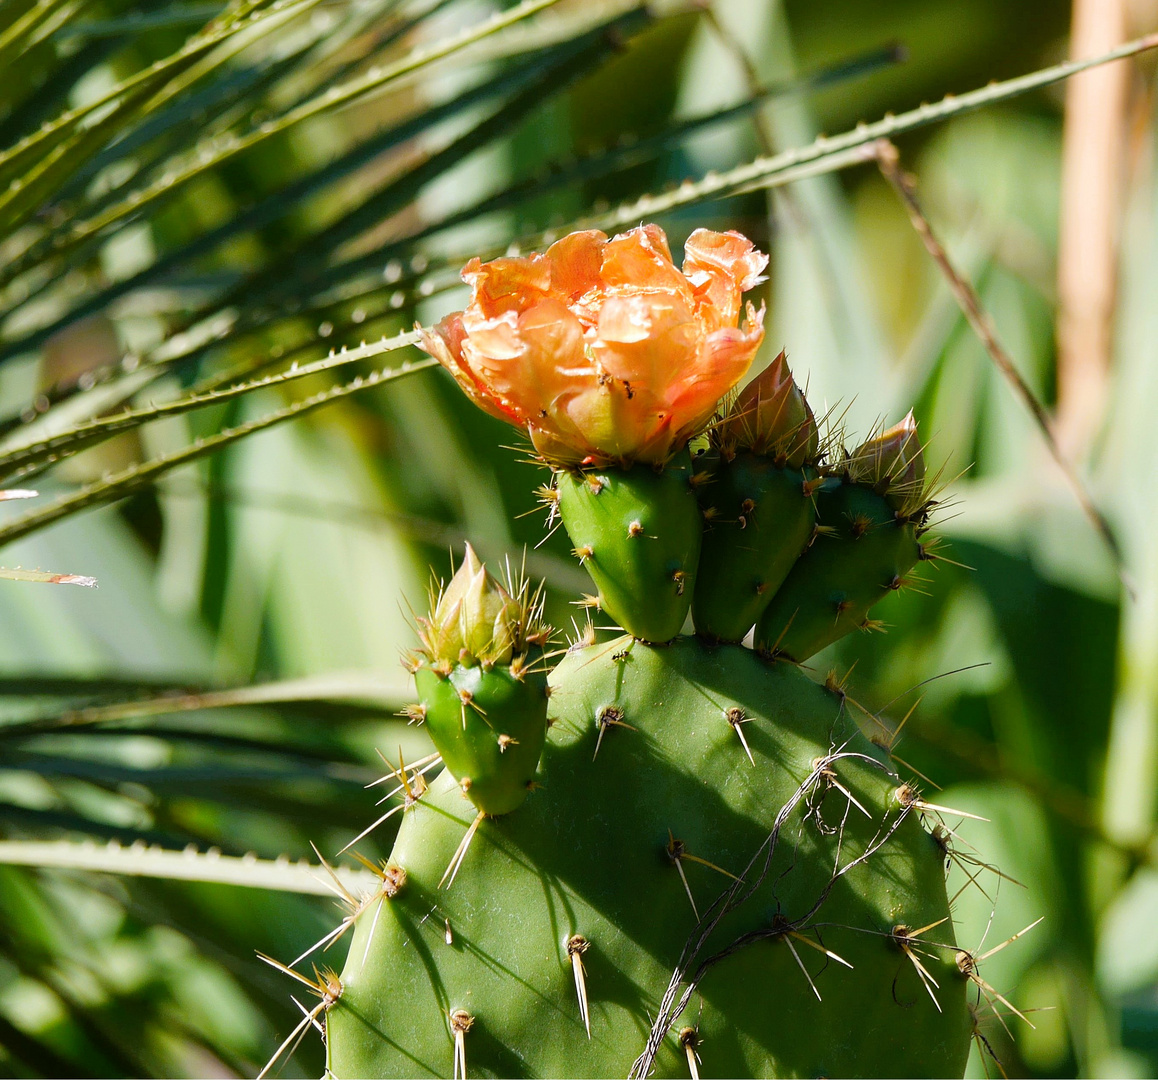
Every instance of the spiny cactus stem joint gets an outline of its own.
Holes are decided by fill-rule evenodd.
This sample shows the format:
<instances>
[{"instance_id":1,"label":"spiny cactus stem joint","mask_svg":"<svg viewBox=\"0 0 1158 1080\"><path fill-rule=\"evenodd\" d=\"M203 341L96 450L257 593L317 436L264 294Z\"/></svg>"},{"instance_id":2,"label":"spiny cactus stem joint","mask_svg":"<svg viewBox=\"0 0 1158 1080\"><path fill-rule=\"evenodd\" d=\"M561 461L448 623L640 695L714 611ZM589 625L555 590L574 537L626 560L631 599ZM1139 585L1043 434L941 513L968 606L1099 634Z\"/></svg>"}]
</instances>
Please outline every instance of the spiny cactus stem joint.
<instances>
[{"instance_id":1,"label":"spiny cactus stem joint","mask_svg":"<svg viewBox=\"0 0 1158 1080\"><path fill-rule=\"evenodd\" d=\"M675 838L669 828L669 841L665 848L665 853L669 861L677 870L696 919L698 923L701 917L688 881L682 862L685 852L685 846L683 841Z\"/></svg>"},{"instance_id":2,"label":"spiny cactus stem joint","mask_svg":"<svg viewBox=\"0 0 1158 1080\"><path fill-rule=\"evenodd\" d=\"M818 772L818 778L825 784L826 788L835 788L848 799L849 804L856 807L866 817L871 820L872 815L838 778L834 768L822 758L816 758L811 764L812 769Z\"/></svg>"},{"instance_id":3,"label":"spiny cactus stem joint","mask_svg":"<svg viewBox=\"0 0 1158 1080\"><path fill-rule=\"evenodd\" d=\"M425 722L427 710L426 706L422 703L412 703L405 706L403 710L396 715L407 718L408 724L418 726Z\"/></svg>"},{"instance_id":4,"label":"spiny cactus stem joint","mask_svg":"<svg viewBox=\"0 0 1158 1080\"><path fill-rule=\"evenodd\" d=\"M940 986L918 956L919 938L928 931L944 923L947 919L942 919L914 931L905 924L898 924L893 927L889 936L893 944L898 947L912 964L922 984L939 1012L944 1012L935 992Z\"/></svg>"},{"instance_id":5,"label":"spiny cactus stem joint","mask_svg":"<svg viewBox=\"0 0 1158 1080\"><path fill-rule=\"evenodd\" d=\"M1035 1030L1035 1025L1005 997L980 976L978 968L980 962L1009 945L1040 923L1044 917L1039 917L1037 920L980 956L975 955L967 949L957 950L954 958L955 964L960 974L976 986L995 1016L1005 1024L994 1002L995 1001L1003 1005Z\"/></svg>"},{"instance_id":6,"label":"spiny cactus stem joint","mask_svg":"<svg viewBox=\"0 0 1158 1080\"><path fill-rule=\"evenodd\" d=\"M986 822L991 820L976 814L928 802L922 798L919 789L907 782L900 785L894 792L894 797L899 805L905 808L914 808L923 814L928 813L940 815L946 814Z\"/></svg>"},{"instance_id":7,"label":"spiny cactus stem joint","mask_svg":"<svg viewBox=\"0 0 1158 1080\"><path fill-rule=\"evenodd\" d=\"M318 1016L327 1013L342 995L344 988L342 981L336 973L327 968L320 971L315 967L313 980L274 959L259 952L259 959L304 985L316 996L320 998L319 1003L304 1014L301 1020L289 1034L258 1075L257 1080L262 1080L287 1051L290 1057L309 1028L318 1024Z\"/></svg>"},{"instance_id":8,"label":"spiny cactus stem joint","mask_svg":"<svg viewBox=\"0 0 1158 1080\"><path fill-rule=\"evenodd\" d=\"M397 813L410 811L426 793L428 789L425 773L443 763L440 754L436 753L411 765L412 773L407 777L405 762L401 762L398 770L390 773L374 782L373 786L397 777L401 782L377 802L378 806L400 793L405 792L403 802L393 807L364 829L340 850L338 854L343 854L380 825Z\"/></svg>"}]
</instances>

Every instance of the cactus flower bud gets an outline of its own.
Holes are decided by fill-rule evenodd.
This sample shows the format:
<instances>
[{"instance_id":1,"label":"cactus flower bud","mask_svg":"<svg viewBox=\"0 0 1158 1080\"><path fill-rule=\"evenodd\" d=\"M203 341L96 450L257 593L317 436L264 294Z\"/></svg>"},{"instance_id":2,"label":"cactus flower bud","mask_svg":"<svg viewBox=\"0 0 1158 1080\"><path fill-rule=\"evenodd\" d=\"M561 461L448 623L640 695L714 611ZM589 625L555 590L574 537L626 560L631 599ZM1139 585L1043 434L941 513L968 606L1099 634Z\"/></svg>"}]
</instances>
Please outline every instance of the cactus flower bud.
<instances>
[{"instance_id":1,"label":"cactus flower bud","mask_svg":"<svg viewBox=\"0 0 1158 1080\"><path fill-rule=\"evenodd\" d=\"M787 364L785 351L781 351L762 373L745 387L731 406L723 422L713 434L713 440L724 450L748 450L760 456L779 459L792 469L816 461L819 450L819 432L813 413L793 379Z\"/></svg>"},{"instance_id":2,"label":"cactus flower bud","mask_svg":"<svg viewBox=\"0 0 1158 1080\"><path fill-rule=\"evenodd\" d=\"M463 561L451 580L433 602L431 616L417 619L424 652L431 661L472 666L477 662L487 667L497 664L508 664L531 643L542 644L548 632L541 622L539 596L530 597L525 586L512 592L493 578L468 543Z\"/></svg>"},{"instance_id":3,"label":"cactus flower bud","mask_svg":"<svg viewBox=\"0 0 1158 1080\"><path fill-rule=\"evenodd\" d=\"M610 238L597 231L573 232L543 254L468 263L461 274L472 289L471 303L424 334L423 348L444 365L478 406L527 432L539 453L554 466L665 463L709 420L719 400L744 376L763 338L763 313L748 305L745 323L739 326L742 293L759 283L768 259L739 233L697 230L687 239L682 273L673 263L663 231L653 224Z\"/></svg>"},{"instance_id":4,"label":"cactus flower bud","mask_svg":"<svg viewBox=\"0 0 1158 1080\"><path fill-rule=\"evenodd\" d=\"M896 509L907 515L919 507L924 498L925 463L914 417L911 410L901 422L865 442L851 456L848 463L849 476L854 481L874 488Z\"/></svg>"}]
</instances>

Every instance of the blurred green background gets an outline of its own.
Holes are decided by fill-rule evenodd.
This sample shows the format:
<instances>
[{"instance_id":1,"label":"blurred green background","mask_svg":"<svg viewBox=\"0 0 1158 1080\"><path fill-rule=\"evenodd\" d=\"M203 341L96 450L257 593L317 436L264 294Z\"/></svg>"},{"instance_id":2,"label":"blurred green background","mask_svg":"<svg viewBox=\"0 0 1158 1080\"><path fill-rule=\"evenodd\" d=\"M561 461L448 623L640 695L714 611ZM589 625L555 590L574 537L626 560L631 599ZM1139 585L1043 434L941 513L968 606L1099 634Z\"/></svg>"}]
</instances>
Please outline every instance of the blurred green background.
<instances>
[{"instance_id":1,"label":"blurred green background","mask_svg":"<svg viewBox=\"0 0 1158 1080\"><path fill-rule=\"evenodd\" d=\"M49 522L26 502L0 508L3 564L95 576L98 590L0 580L0 831L7 840L88 838L296 858L333 853L375 816L380 757L425 753L423 735L394 717L409 693L397 654L413 642L407 614L468 538L487 559L521 558L549 584L549 616L566 628L586 583L561 532L546 540L532 492L546 475L511 451L512 432L472 408L444 373L432 369L359 392L135 484L117 474L382 365L375 358L148 421L23 475L8 467L19 447L125 406L179 400L432 321L461 304L460 263L679 182L1061 61L1158 29L1158 3L1140 0L758 0L655 4L569 0L409 72L389 67L511 6L484 0L313 0L155 5L124 0L0 1L0 448L6 483L109 505ZM889 633L850 638L812 663L819 677L835 666L859 703L907 722L896 751L907 767L944 789L935 800L989 818L963 825L964 851L1021 883L985 874L956 901L958 941L990 948L1043 915L1034 931L986 961L985 977L1034 1023L981 1011L970 1075L1153 1076L1158 1069L1158 504L1153 413L1158 407L1158 235L1153 62L1145 55L1107 70L922 128L896 140L930 218L986 306L1025 379L1056 416L1061 440L1117 533L1125 564L1116 567L1022 408L967 325L891 189L868 163L771 190L692 199L657 216L676 248L694 227L739 228L772 254L765 361L782 346L818 411L837 406L852 437L914 408L953 507L941 513L949 563L875 609ZM288 961L335 923L329 900L245 887L38 867L0 866L0 1073L15 1075L254 1075L299 1016L286 981L254 958L256 948ZM136 93L117 90L191 38L200 50ZM282 1074L320 1075L323 1049L309 1037ZM388 826L362 849L385 856Z\"/></svg>"}]
</instances>

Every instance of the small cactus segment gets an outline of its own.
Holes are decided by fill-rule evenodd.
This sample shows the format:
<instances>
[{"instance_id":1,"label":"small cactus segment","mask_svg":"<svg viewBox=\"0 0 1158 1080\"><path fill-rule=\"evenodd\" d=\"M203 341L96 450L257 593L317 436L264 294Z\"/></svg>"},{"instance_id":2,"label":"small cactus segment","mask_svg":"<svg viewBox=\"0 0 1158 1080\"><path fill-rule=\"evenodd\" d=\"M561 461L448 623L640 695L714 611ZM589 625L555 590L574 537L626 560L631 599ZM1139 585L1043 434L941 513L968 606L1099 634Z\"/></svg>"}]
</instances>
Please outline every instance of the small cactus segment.
<instances>
[{"instance_id":1,"label":"small cactus segment","mask_svg":"<svg viewBox=\"0 0 1158 1080\"><path fill-rule=\"evenodd\" d=\"M541 619L541 589L532 594L526 581L510 579L506 588L493 579L468 544L463 563L446 588L433 600L431 616L418 619L422 649L411 659L420 700L407 711L413 718L425 721L434 744L463 792L480 811L490 815L506 814L522 804L539 760L546 733L547 685L541 655L552 630Z\"/></svg>"},{"instance_id":2,"label":"small cactus segment","mask_svg":"<svg viewBox=\"0 0 1158 1080\"><path fill-rule=\"evenodd\" d=\"M697 460L704 482L697 486L706 525L693 609L696 631L710 640L739 642L757 621L811 537L815 518L812 496L819 484L816 466L820 456L818 425L803 395L794 382L782 351L739 395L709 434L712 450Z\"/></svg>"},{"instance_id":3,"label":"small cactus segment","mask_svg":"<svg viewBox=\"0 0 1158 1080\"><path fill-rule=\"evenodd\" d=\"M696 632L711 640L740 642L764 611L812 536L815 520L812 485L817 483L815 470L790 469L748 452L740 452L730 461L703 455L695 464L712 478L699 489L705 512L705 530L694 598L693 615Z\"/></svg>"},{"instance_id":4,"label":"small cactus segment","mask_svg":"<svg viewBox=\"0 0 1158 1080\"><path fill-rule=\"evenodd\" d=\"M664 647L605 643L572 652L552 674L552 724L540 768L542 783L515 814L483 822L452 889L437 886L473 815L445 772L405 818L391 857L408 871L408 886L373 920L359 919L342 979L344 993L329 1014L328 1067L335 1077L450 1075L462 1048L448 1019L461 1009L474 1019L464 1044L468 1069L475 1076L627 1076L642 1052L686 943L708 936L684 968L687 980L712 956L685 1008L666 1024L649 1075L688 1077L690 1044L703 1076L960 1076L969 1050L968 979L958 969L940 848L922 823L922 810L894 798L900 782L881 753L857 729L841 699L790 665L770 665L748 649L681 638ZM737 901L709 933L718 897L730 890ZM729 716L743 716L751 763ZM623 722L603 728L609 709ZM893 928L916 928L904 939Z\"/></svg>"},{"instance_id":5,"label":"small cactus segment","mask_svg":"<svg viewBox=\"0 0 1158 1080\"><path fill-rule=\"evenodd\" d=\"M587 568L598 589L599 606L637 639L659 643L669 641L680 632L692 602L703 528L701 516L692 484L692 462L685 448L660 470L639 463L628 469L613 468L561 471L556 474L557 508L579 559Z\"/></svg>"},{"instance_id":6,"label":"small cactus segment","mask_svg":"<svg viewBox=\"0 0 1158 1080\"><path fill-rule=\"evenodd\" d=\"M917 535L924 522L928 501L921 448L911 414L899 424L860 446L843 464L843 476L829 478L817 495L817 536L793 568L760 619L756 632L756 648L800 662L854 630L866 627L870 608L900 585L924 552Z\"/></svg>"}]
</instances>

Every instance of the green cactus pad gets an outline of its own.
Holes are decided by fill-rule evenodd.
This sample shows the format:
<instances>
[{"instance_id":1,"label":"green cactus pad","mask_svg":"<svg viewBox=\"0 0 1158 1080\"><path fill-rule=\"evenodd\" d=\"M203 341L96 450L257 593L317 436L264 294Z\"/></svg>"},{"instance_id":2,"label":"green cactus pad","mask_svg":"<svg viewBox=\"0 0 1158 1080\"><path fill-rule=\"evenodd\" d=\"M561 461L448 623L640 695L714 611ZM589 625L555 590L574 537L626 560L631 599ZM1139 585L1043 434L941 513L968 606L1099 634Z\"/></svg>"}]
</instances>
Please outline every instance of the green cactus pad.
<instances>
[{"instance_id":1,"label":"green cactus pad","mask_svg":"<svg viewBox=\"0 0 1158 1080\"><path fill-rule=\"evenodd\" d=\"M605 468L557 473L558 509L576 552L598 587L600 606L627 631L645 642L665 642L679 634L691 604L702 535L702 519L691 484L692 467L689 453L685 449L660 471L638 463L629 469Z\"/></svg>"},{"instance_id":2,"label":"green cactus pad","mask_svg":"<svg viewBox=\"0 0 1158 1080\"><path fill-rule=\"evenodd\" d=\"M539 761L546 734L546 681L543 675L524 672L517 678L508 666L496 666L488 671L479 666L456 666L444 677L425 665L415 672L421 707L429 733L446 766L469 799L479 810L492 815L506 814L522 804Z\"/></svg>"},{"instance_id":3,"label":"green cactus pad","mask_svg":"<svg viewBox=\"0 0 1158 1080\"><path fill-rule=\"evenodd\" d=\"M899 584L921 556L914 521L902 517L883 497L864 486L830 479L816 497L818 523L826 528L797 562L757 623L756 647L801 662L833 642L865 624L870 608Z\"/></svg>"},{"instance_id":4,"label":"green cactus pad","mask_svg":"<svg viewBox=\"0 0 1158 1080\"><path fill-rule=\"evenodd\" d=\"M961 1076L971 1033L964 978L956 967L941 851L910 803L897 802L898 783L881 752L857 731L837 694L815 684L794 666L769 664L746 649L683 638L659 649L625 639L571 653L552 675L551 726L535 790L517 813L481 823L451 888L438 886L475 813L445 772L406 814L391 858L407 873L407 888L368 905L358 918L342 978L343 994L328 1013L329 1068L336 1077L450 1076L458 1028L468 1076L627 1076L644 1048L675 968L701 976L687 1003L659 1040L652 1076L688 1076L686 1040L694 1043L702 1076ZM931 927L914 954L937 985L926 987L896 927ZM738 901L709 932L718 897L735 887ZM586 986L590 1031L581 1017L576 977ZM700 936L683 875L704 922Z\"/></svg>"},{"instance_id":5,"label":"green cactus pad","mask_svg":"<svg viewBox=\"0 0 1158 1080\"><path fill-rule=\"evenodd\" d=\"M741 451L731 461L705 456L696 460L696 467L708 471L712 480L697 489L707 516L692 610L696 631L710 639L734 642L741 641L763 612L811 538L815 517L811 493L802 470L779 467L768 458Z\"/></svg>"}]
</instances>

